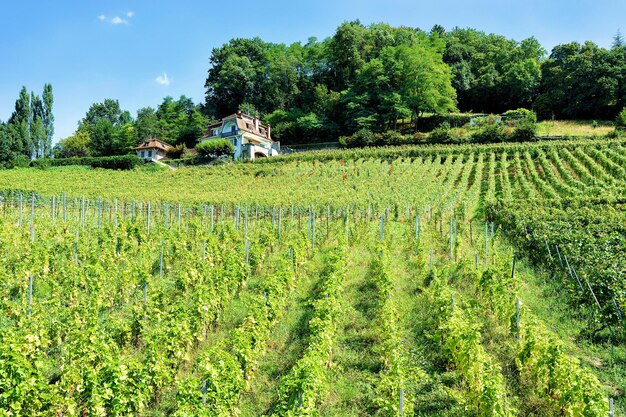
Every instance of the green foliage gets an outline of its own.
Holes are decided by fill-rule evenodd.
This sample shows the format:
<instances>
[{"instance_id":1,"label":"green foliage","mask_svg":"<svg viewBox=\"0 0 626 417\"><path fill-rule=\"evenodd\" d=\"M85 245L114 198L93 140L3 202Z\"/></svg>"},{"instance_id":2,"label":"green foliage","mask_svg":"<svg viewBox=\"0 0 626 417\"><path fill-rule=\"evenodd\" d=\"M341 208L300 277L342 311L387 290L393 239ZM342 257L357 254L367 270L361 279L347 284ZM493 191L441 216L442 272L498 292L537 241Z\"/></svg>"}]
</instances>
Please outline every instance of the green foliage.
<instances>
[{"instance_id":1,"label":"green foliage","mask_svg":"<svg viewBox=\"0 0 626 417\"><path fill-rule=\"evenodd\" d=\"M217 158L225 156L230 157L234 156L235 152L235 147L229 140L225 139L218 139L216 140L211 140L202 142L196 145L195 149L202 157L207 158Z\"/></svg>"},{"instance_id":2,"label":"green foliage","mask_svg":"<svg viewBox=\"0 0 626 417\"><path fill-rule=\"evenodd\" d=\"M67 158L43 159L34 160L30 162L30 166L41 168L59 166L82 165L90 166L94 168L99 168L119 170L129 170L141 165L145 162L135 155L124 155L122 156L98 157L71 157Z\"/></svg>"},{"instance_id":3,"label":"green foliage","mask_svg":"<svg viewBox=\"0 0 626 417\"><path fill-rule=\"evenodd\" d=\"M92 147L92 142L88 132L86 131L80 131L69 137L61 140L55 145L54 154L55 158L60 158L83 157L90 156Z\"/></svg>"},{"instance_id":4,"label":"green foliage","mask_svg":"<svg viewBox=\"0 0 626 417\"><path fill-rule=\"evenodd\" d=\"M187 147L183 144L179 145L171 148L166 152L166 157L170 159L179 159L183 157L187 151Z\"/></svg>"},{"instance_id":5,"label":"green foliage","mask_svg":"<svg viewBox=\"0 0 626 417\"><path fill-rule=\"evenodd\" d=\"M615 123L616 127L616 128L623 129L621 130L626 129L626 107L622 109L622 111L617 115Z\"/></svg>"}]
</instances>

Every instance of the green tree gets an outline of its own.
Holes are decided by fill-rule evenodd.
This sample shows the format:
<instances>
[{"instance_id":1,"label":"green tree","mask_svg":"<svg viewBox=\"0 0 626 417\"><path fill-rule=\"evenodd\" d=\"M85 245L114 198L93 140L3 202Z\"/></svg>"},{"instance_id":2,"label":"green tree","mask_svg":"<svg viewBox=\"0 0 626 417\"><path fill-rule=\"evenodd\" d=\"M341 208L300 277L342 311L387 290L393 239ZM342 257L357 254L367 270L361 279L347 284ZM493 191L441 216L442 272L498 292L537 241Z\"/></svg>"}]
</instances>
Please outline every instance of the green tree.
<instances>
[{"instance_id":1,"label":"green tree","mask_svg":"<svg viewBox=\"0 0 626 417\"><path fill-rule=\"evenodd\" d=\"M60 140L54 148L54 156L57 158L82 157L90 156L93 145L89 133L85 130L77 132L71 136Z\"/></svg>"},{"instance_id":2,"label":"green tree","mask_svg":"<svg viewBox=\"0 0 626 417\"><path fill-rule=\"evenodd\" d=\"M47 140L44 122L44 107L41 98L33 93L31 93L31 111L29 124L30 126L30 135L32 147L31 152L32 157L36 158L40 158L44 157L44 153L46 141Z\"/></svg>"},{"instance_id":3,"label":"green tree","mask_svg":"<svg viewBox=\"0 0 626 417\"><path fill-rule=\"evenodd\" d=\"M52 85L48 83L44 85L44 89L42 97L43 101L43 107L42 118L45 134L45 140L43 148L43 157L50 157L52 150L52 141L54 134L54 123L53 104L54 102L52 89Z\"/></svg>"}]
</instances>

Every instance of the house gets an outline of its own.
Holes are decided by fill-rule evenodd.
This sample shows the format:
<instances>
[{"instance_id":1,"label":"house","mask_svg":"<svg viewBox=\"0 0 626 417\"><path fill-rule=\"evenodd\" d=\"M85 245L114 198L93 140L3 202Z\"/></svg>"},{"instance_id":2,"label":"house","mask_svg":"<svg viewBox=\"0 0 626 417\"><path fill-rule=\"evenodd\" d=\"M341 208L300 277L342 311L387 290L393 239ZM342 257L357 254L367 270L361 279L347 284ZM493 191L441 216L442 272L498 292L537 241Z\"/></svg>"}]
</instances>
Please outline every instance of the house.
<instances>
[{"instance_id":1,"label":"house","mask_svg":"<svg viewBox=\"0 0 626 417\"><path fill-rule=\"evenodd\" d=\"M134 149L138 157L142 158L146 161L157 161L165 158L167 151L173 147L168 144L160 140L152 138L154 139L149 139L144 142L139 146Z\"/></svg>"},{"instance_id":2,"label":"house","mask_svg":"<svg viewBox=\"0 0 626 417\"><path fill-rule=\"evenodd\" d=\"M270 125L262 125L259 119L240 112L224 118L219 122L209 126L205 135L199 141L206 141L215 140L224 138L230 141L235 147L235 158L246 158L253 159L261 157L267 157L279 155L280 150L280 143L276 142L271 139L271 129Z\"/></svg>"}]
</instances>

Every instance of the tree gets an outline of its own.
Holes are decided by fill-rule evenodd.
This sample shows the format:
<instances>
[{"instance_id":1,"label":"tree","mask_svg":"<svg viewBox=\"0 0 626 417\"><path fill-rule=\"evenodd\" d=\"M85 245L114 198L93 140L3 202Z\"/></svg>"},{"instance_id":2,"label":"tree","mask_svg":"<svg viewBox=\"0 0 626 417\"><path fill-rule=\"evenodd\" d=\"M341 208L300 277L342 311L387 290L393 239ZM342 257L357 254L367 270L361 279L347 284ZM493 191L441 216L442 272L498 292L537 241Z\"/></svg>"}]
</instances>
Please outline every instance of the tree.
<instances>
[{"instance_id":1,"label":"tree","mask_svg":"<svg viewBox=\"0 0 626 417\"><path fill-rule=\"evenodd\" d=\"M622 35L620 30L618 29L616 33L613 38L612 47L612 49L620 48L621 47L625 44L623 35Z\"/></svg>"},{"instance_id":2,"label":"tree","mask_svg":"<svg viewBox=\"0 0 626 417\"><path fill-rule=\"evenodd\" d=\"M256 104L260 92L264 72L267 65L266 54L267 44L259 38L252 39L233 39L221 47L213 49L210 60L211 66L205 83L206 93L206 105L212 115L219 118L226 116L235 112L241 103L248 102Z\"/></svg>"},{"instance_id":3,"label":"tree","mask_svg":"<svg viewBox=\"0 0 626 417\"><path fill-rule=\"evenodd\" d=\"M128 148L117 143L119 131L122 127L132 122L132 119L129 112L121 109L118 100L106 99L101 103L95 103L91 105L85 116L79 123L78 132L86 131L89 135L91 139L93 156L108 156L128 152Z\"/></svg>"},{"instance_id":4,"label":"tree","mask_svg":"<svg viewBox=\"0 0 626 417\"><path fill-rule=\"evenodd\" d=\"M12 151L15 155L20 154L30 158L32 154L32 145L30 135L30 119L31 115L30 102L30 97L25 87L22 87L18 98L15 104L15 110L11 116L8 123L10 126L9 133L12 137L11 144Z\"/></svg>"},{"instance_id":5,"label":"tree","mask_svg":"<svg viewBox=\"0 0 626 417\"><path fill-rule=\"evenodd\" d=\"M39 158L44 157L45 144L47 139L44 123L44 107L41 98L33 93L31 93L31 108L29 125L30 129L31 147L31 158Z\"/></svg>"},{"instance_id":6,"label":"tree","mask_svg":"<svg viewBox=\"0 0 626 417\"><path fill-rule=\"evenodd\" d=\"M148 139L159 137L159 120L154 109L151 107L146 107L138 110L136 119L134 125L138 142L142 142Z\"/></svg>"},{"instance_id":7,"label":"tree","mask_svg":"<svg viewBox=\"0 0 626 417\"><path fill-rule=\"evenodd\" d=\"M43 97L43 107L42 118L45 135L45 140L43 148L43 157L50 157L52 150L52 141L54 134L54 122L53 105L54 99L53 101L52 85L48 83L44 85Z\"/></svg>"},{"instance_id":8,"label":"tree","mask_svg":"<svg viewBox=\"0 0 626 417\"><path fill-rule=\"evenodd\" d=\"M54 148L54 156L57 158L82 157L86 157L91 155L92 143L89 133L85 130L77 132L73 135L64 139L61 139Z\"/></svg>"},{"instance_id":9,"label":"tree","mask_svg":"<svg viewBox=\"0 0 626 417\"><path fill-rule=\"evenodd\" d=\"M619 110L619 102L620 82L616 74L617 68L612 60L613 51L609 51L591 42L587 42L583 44L573 42L554 47L549 58L542 65L541 93L534 105L537 112L541 117L547 117L599 119L615 116ZM622 48L617 48L615 53L619 52Z\"/></svg>"}]
</instances>

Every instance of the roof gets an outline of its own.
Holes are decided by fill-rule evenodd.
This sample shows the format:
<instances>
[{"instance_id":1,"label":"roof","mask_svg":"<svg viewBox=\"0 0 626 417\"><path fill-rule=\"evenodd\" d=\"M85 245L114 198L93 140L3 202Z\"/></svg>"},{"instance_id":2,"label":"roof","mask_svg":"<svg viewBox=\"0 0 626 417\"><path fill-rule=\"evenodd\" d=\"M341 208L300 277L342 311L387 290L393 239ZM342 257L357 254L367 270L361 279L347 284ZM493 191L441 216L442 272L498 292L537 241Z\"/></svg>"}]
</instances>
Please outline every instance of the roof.
<instances>
[{"instance_id":1,"label":"roof","mask_svg":"<svg viewBox=\"0 0 626 417\"><path fill-rule=\"evenodd\" d=\"M213 136L211 129L222 126L224 121L230 119L236 119L237 125L239 130L253 134L272 141L271 136L271 126L262 124L260 120L244 113L239 112L223 118L222 120L207 127L207 133L199 139L205 139Z\"/></svg>"},{"instance_id":2,"label":"roof","mask_svg":"<svg viewBox=\"0 0 626 417\"><path fill-rule=\"evenodd\" d=\"M134 150L159 149L165 151L166 151L172 148L173 147L163 141L156 139L153 138L148 140L144 142L139 146L134 148Z\"/></svg>"}]
</instances>

